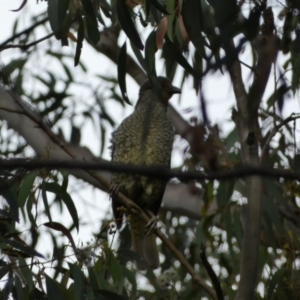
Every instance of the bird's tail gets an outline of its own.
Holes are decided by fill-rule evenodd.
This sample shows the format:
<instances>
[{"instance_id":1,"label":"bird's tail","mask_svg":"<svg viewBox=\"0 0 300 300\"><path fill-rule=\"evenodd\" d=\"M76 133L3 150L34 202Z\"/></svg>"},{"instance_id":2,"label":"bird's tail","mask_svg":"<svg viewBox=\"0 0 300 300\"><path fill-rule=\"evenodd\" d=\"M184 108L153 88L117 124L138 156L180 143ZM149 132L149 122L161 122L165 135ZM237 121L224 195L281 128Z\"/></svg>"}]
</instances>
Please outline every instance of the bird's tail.
<instances>
[{"instance_id":1,"label":"bird's tail","mask_svg":"<svg viewBox=\"0 0 300 300\"><path fill-rule=\"evenodd\" d=\"M140 217L136 216L131 216L131 237L132 241L133 249L137 254L149 264L150 268L155 269L159 267L159 255L156 242L156 235L153 233L146 235L147 230L145 228L146 224ZM141 270L145 269L144 265L137 263L137 268Z\"/></svg>"}]
</instances>

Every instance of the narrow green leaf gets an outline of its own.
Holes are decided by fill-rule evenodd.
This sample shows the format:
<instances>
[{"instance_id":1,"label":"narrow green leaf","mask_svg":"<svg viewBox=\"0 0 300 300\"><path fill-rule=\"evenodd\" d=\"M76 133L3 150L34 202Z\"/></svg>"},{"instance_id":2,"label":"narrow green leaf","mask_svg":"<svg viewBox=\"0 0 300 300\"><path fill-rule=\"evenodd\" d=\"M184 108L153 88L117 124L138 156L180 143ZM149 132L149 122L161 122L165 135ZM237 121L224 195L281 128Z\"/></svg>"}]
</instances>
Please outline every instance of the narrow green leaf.
<instances>
[{"instance_id":1,"label":"narrow green leaf","mask_svg":"<svg viewBox=\"0 0 300 300\"><path fill-rule=\"evenodd\" d=\"M107 277L106 279L107 273L107 267L106 269L105 263L102 262L101 258L99 258L95 265L96 272L97 278L99 282L101 289L110 290L112 287L109 281L107 281Z\"/></svg>"},{"instance_id":2,"label":"narrow green leaf","mask_svg":"<svg viewBox=\"0 0 300 300\"><path fill-rule=\"evenodd\" d=\"M200 246L202 242L203 243L205 239L205 238L202 226L203 225L199 222L198 226L196 228L195 237L193 241L196 245Z\"/></svg>"},{"instance_id":3,"label":"narrow green leaf","mask_svg":"<svg viewBox=\"0 0 300 300\"><path fill-rule=\"evenodd\" d=\"M7 244L11 246L32 257L37 256L35 257L45 258L44 256L30 247L15 240L11 240L3 237L0 237L0 242Z\"/></svg>"},{"instance_id":4,"label":"narrow green leaf","mask_svg":"<svg viewBox=\"0 0 300 300\"><path fill-rule=\"evenodd\" d=\"M263 182L264 182L264 186L267 188L267 192L264 201L262 202L262 206L263 210L266 214L272 221L272 226L274 230L276 225L276 228L279 232L284 230L283 228L282 219L278 211L278 207L277 207L276 203L281 203L281 204L284 208L286 211L286 213L293 215L293 211L290 211L290 208L286 203L283 197L283 194L281 190L278 185L278 183L273 180L268 179L264 179Z\"/></svg>"},{"instance_id":5,"label":"narrow green leaf","mask_svg":"<svg viewBox=\"0 0 300 300\"><path fill-rule=\"evenodd\" d=\"M118 80L121 92L124 100L127 104L132 105L129 100L127 94L126 81L127 57L127 53L126 40L120 50L119 54L118 63Z\"/></svg>"},{"instance_id":6,"label":"narrow green leaf","mask_svg":"<svg viewBox=\"0 0 300 300\"><path fill-rule=\"evenodd\" d=\"M13 72L17 70L22 70L28 59L29 58L23 58L21 59L17 59L13 60L4 66L2 71L3 73L6 77L10 77Z\"/></svg>"},{"instance_id":7,"label":"narrow green leaf","mask_svg":"<svg viewBox=\"0 0 300 300\"><path fill-rule=\"evenodd\" d=\"M288 92L293 88L290 86L282 85L276 89L271 95L268 99L267 102L267 107L268 109L273 106L276 101L278 103L280 98L283 98L286 93L288 96Z\"/></svg>"},{"instance_id":8,"label":"narrow green leaf","mask_svg":"<svg viewBox=\"0 0 300 300\"><path fill-rule=\"evenodd\" d=\"M105 27L107 27L107 26L102 16L101 11L99 8L99 12L97 14L97 18L98 22L101 22L99 23Z\"/></svg>"},{"instance_id":9,"label":"narrow green leaf","mask_svg":"<svg viewBox=\"0 0 300 300\"><path fill-rule=\"evenodd\" d=\"M100 125L101 135L101 144L100 155L101 157L103 153L105 148L106 134L106 128L102 123L102 121Z\"/></svg>"},{"instance_id":10,"label":"narrow green leaf","mask_svg":"<svg viewBox=\"0 0 300 300\"><path fill-rule=\"evenodd\" d=\"M230 211L226 212L228 213L224 213L223 220L224 220L225 228L226 232L227 240L229 251L232 261L234 260L234 256L235 254L233 250L232 237L233 239L233 226L232 217Z\"/></svg>"},{"instance_id":11,"label":"narrow green leaf","mask_svg":"<svg viewBox=\"0 0 300 300\"><path fill-rule=\"evenodd\" d=\"M155 58L155 53L157 52L156 41L156 32L154 31L152 31L149 35L146 41L145 48L145 61L151 74L152 75L156 77Z\"/></svg>"},{"instance_id":12,"label":"narrow green leaf","mask_svg":"<svg viewBox=\"0 0 300 300\"><path fill-rule=\"evenodd\" d=\"M219 207L225 206L227 204L231 197L234 190L235 181L233 180L229 180L231 181L220 181L219 184L217 191L217 202Z\"/></svg>"},{"instance_id":13,"label":"narrow green leaf","mask_svg":"<svg viewBox=\"0 0 300 300\"><path fill-rule=\"evenodd\" d=\"M243 236L241 220L240 219L240 213L238 212L234 212L232 218L233 216L233 224L234 228L235 236L237 240L238 245L241 247L242 247Z\"/></svg>"},{"instance_id":14,"label":"narrow green leaf","mask_svg":"<svg viewBox=\"0 0 300 300\"><path fill-rule=\"evenodd\" d=\"M58 282L57 282L51 278L47 275L45 273L46 281L47 295L49 300L51 299L60 300L65 300L61 293L60 288Z\"/></svg>"},{"instance_id":15,"label":"narrow green leaf","mask_svg":"<svg viewBox=\"0 0 300 300\"><path fill-rule=\"evenodd\" d=\"M69 179L68 181L69 177L69 173L66 171L62 171L59 173L61 173L63 177L63 181L61 189L62 192L66 192L67 190ZM73 128L72 129L73 131Z\"/></svg>"},{"instance_id":16,"label":"narrow green leaf","mask_svg":"<svg viewBox=\"0 0 300 300\"><path fill-rule=\"evenodd\" d=\"M97 43L100 39L100 34L98 29L97 18L97 14L94 8L94 6L91 0L81 0L85 13L85 17L86 24L87 34L89 38L94 45L98 44Z\"/></svg>"},{"instance_id":17,"label":"narrow green leaf","mask_svg":"<svg viewBox=\"0 0 300 300\"><path fill-rule=\"evenodd\" d=\"M47 185L50 184L45 182L45 181L43 181L42 186L42 197L45 209L45 212L50 222L52 222L52 218L51 216L50 209L47 196Z\"/></svg>"},{"instance_id":18,"label":"narrow green leaf","mask_svg":"<svg viewBox=\"0 0 300 300\"><path fill-rule=\"evenodd\" d=\"M34 197L31 194L28 198L27 203L26 201L26 206L27 214L31 223L33 227L36 227L36 222L34 217L31 211L32 209L32 205Z\"/></svg>"},{"instance_id":19,"label":"narrow green leaf","mask_svg":"<svg viewBox=\"0 0 300 300\"><path fill-rule=\"evenodd\" d=\"M13 12L18 12L19 11L26 5L27 1L28 0L23 0L23 1L19 8L18 9L10 10Z\"/></svg>"},{"instance_id":20,"label":"narrow green leaf","mask_svg":"<svg viewBox=\"0 0 300 300\"><path fill-rule=\"evenodd\" d=\"M149 0L151 4L152 5L158 10L164 14L166 15L170 15L170 14L160 2L156 0Z\"/></svg>"},{"instance_id":21,"label":"narrow green leaf","mask_svg":"<svg viewBox=\"0 0 300 300\"><path fill-rule=\"evenodd\" d=\"M73 292L74 292L76 298L74 299L80 300L84 299L83 286L83 282L85 277L83 273L79 267L75 264L68 263L74 282Z\"/></svg>"},{"instance_id":22,"label":"narrow green leaf","mask_svg":"<svg viewBox=\"0 0 300 300\"><path fill-rule=\"evenodd\" d=\"M19 277L20 276L15 276L14 278L15 282L15 286L17 295L18 296L18 300L24 300L23 294L22 283Z\"/></svg>"},{"instance_id":23,"label":"narrow green leaf","mask_svg":"<svg viewBox=\"0 0 300 300\"><path fill-rule=\"evenodd\" d=\"M65 18L67 10L67 5L66 0L50 0L52 1L48 1L48 15L51 28L54 34L57 39L62 39L63 37L61 28Z\"/></svg>"},{"instance_id":24,"label":"narrow green leaf","mask_svg":"<svg viewBox=\"0 0 300 300\"><path fill-rule=\"evenodd\" d=\"M81 16L78 12L77 17L77 18L79 25L79 26L77 34L77 43L75 56L74 61L74 66L77 66L79 62L82 48L83 44L84 34L84 24Z\"/></svg>"},{"instance_id":25,"label":"narrow green leaf","mask_svg":"<svg viewBox=\"0 0 300 300\"><path fill-rule=\"evenodd\" d=\"M214 192L215 192L214 189L213 183L214 182L210 181L204 184L203 185L204 192L203 196L203 200L208 206L213 201L215 197Z\"/></svg>"},{"instance_id":26,"label":"narrow green leaf","mask_svg":"<svg viewBox=\"0 0 300 300\"><path fill-rule=\"evenodd\" d=\"M111 8L110 4L105 0L99 0L99 4L100 8L105 8L106 11L111 12L112 9Z\"/></svg>"},{"instance_id":27,"label":"narrow green leaf","mask_svg":"<svg viewBox=\"0 0 300 300\"><path fill-rule=\"evenodd\" d=\"M238 4L236 0L225 0L221 1L217 0L211 0L210 3L214 10L214 14L216 23L217 26L221 26L228 25L228 23L232 23L235 19L236 15L238 11L238 7L237 9Z\"/></svg>"},{"instance_id":28,"label":"narrow green leaf","mask_svg":"<svg viewBox=\"0 0 300 300\"><path fill-rule=\"evenodd\" d=\"M33 274L31 270L29 269L28 265L23 257L19 256L18 258L19 262L19 269L24 277L28 286L30 292L32 290L33 286Z\"/></svg>"},{"instance_id":29,"label":"narrow green leaf","mask_svg":"<svg viewBox=\"0 0 300 300\"><path fill-rule=\"evenodd\" d=\"M93 44L93 45L97 45L100 39L100 34L99 29L97 24L95 25L93 21L87 16L86 21L86 25L87 33L88 37Z\"/></svg>"},{"instance_id":30,"label":"narrow green leaf","mask_svg":"<svg viewBox=\"0 0 300 300\"><path fill-rule=\"evenodd\" d=\"M86 16L88 16L94 24L95 25L97 25L97 21L96 12L95 12L93 4L91 0L81 0L82 5L84 9Z\"/></svg>"},{"instance_id":31,"label":"narrow green leaf","mask_svg":"<svg viewBox=\"0 0 300 300\"><path fill-rule=\"evenodd\" d=\"M9 271L9 269L7 265L3 266L1 266L0 269L0 279L2 279Z\"/></svg>"},{"instance_id":32,"label":"narrow green leaf","mask_svg":"<svg viewBox=\"0 0 300 300\"><path fill-rule=\"evenodd\" d=\"M124 275L130 283L131 285L131 299L136 299L137 288L137 284L136 281L135 276L132 272L125 267L121 268L123 269L123 273Z\"/></svg>"},{"instance_id":33,"label":"narrow green leaf","mask_svg":"<svg viewBox=\"0 0 300 300\"><path fill-rule=\"evenodd\" d=\"M54 182L48 182L44 181L43 184L45 190L52 193L57 194L55 195L59 196L61 192L61 187L58 183Z\"/></svg>"},{"instance_id":34,"label":"narrow green leaf","mask_svg":"<svg viewBox=\"0 0 300 300\"><path fill-rule=\"evenodd\" d=\"M61 32L62 36L66 38L67 42L66 45L68 45L68 34L73 21L73 13L72 13L69 11L68 11L65 16L62 23L61 28Z\"/></svg>"},{"instance_id":35,"label":"narrow green leaf","mask_svg":"<svg viewBox=\"0 0 300 300\"><path fill-rule=\"evenodd\" d=\"M108 18L112 20L117 18L115 17L114 19L115 13L112 14L111 11L111 7L109 10L105 8L102 4L102 0L100 0L100 5L98 6L102 9L101 10L107 18ZM99 20L99 15L98 18ZM100 16L100 13L99 14Z\"/></svg>"},{"instance_id":36,"label":"narrow green leaf","mask_svg":"<svg viewBox=\"0 0 300 300\"><path fill-rule=\"evenodd\" d=\"M296 155L295 153L294 161L295 163L294 170L298 172L300 171L300 155L298 152Z\"/></svg>"},{"instance_id":37,"label":"narrow green leaf","mask_svg":"<svg viewBox=\"0 0 300 300\"><path fill-rule=\"evenodd\" d=\"M75 226L77 230L78 233L79 229L79 220L77 210L71 197L67 192L63 193L61 195L62 202L63 201L67 207L68 210L73 220Z\"/></svg>"},{"instance_id":38,"label":"narrow green leaf","mask_svg":"<svg viewBox=\"0 0 300 300\"><path fill-rule=\"evenodd\" d=\"M94 268L89 267L88 270L89 278L91 285L92 289L95 290L100 289L99 283L95 272Z\"/></svg>"},{"instance_id":39,"label":"narrow green leaf","mask_svg":"<svg viewBox=\"0 0 300 300\"><path fill-rule=\"evenodd\" d=\"M72 74L69 68L63 63L62 62L62 66L68 78L68 80L70 83L74 81Z\"/></svg>"},{"instance_id":40,"label":"narrow green leaf","mask_svg":"<svg viewBox=\"0 0 300 300\"><path fill-rule=\"evenodd\" d=\"M140 24L141 23L143 27L147 27L148 25L148 24L143 15L140 10L138 14L140 20Z\"/></svg>"},{"instance_id":41,"label":"narrow green leaf","mask_svg":"<svg viewBox=\"0 0 300 300\"><path fill-rule=\"evenodd\" d=\"M60 26L59 22L58 13L58 9L60 0L50 0L52 1L48 1L48 16L50 24L50 26L53 32L55 33L58 31Z\"/></svg>"},{"instance_id":42,"label":"narrow green leaf","mask_svg":"<svg viewBox=\"0 0 300 300\"><path fill-rule=\"evenodd\" d=\"M172 13L166 16L167 20L167 35L170 40L173 41L174 31L174 22L175 16L174 12L175 4L175 0L168 0L167 3L167 10Z\"/></svg>"},{"instance_id":43,"label":"narrow green leaf","mask_svg":"<svg viewBox=\"0 0 300 300\"><path fill-rule=\"evenodd\" d=\"M130 40L138 49L143 50L144 46L136 29L125 1L123 0L115 0L117 1L116 6L117 13L120 24L122 28Z\"/></svg>"},{"instance_id":44,"label":"narrow green leaf","mask_svg":"<svg viewBox=\"0 0 300 300\"><path fill-rule=\"evenodd\" d=\"M52 192L53 193L60 197L67 207L68 210L72 218L77 231L79 230L79 221L76 207L71 197L67 192L63 192L61 186L60 186L56 183L51 183L43 182L42 187L42 196L44 200L45 207L47 215L51 223L52 221L52 217L51 219L50 211L46 195L46 191Z\"/></svg>"},{"instance_id":45,"label":"narrow green leaf","mask_svg":"<svg viewBox=\"0 0 300 300\"><path fill-rule=\"evenodd\" d=\"M228 152L231 152L233 147L235 147L236 144L239 140L238 132L235 126L232 131L229 133L225 139L225 145Z\"/></svg>"},{"instance_id":46,"label":"narrow green leaf","mask_svg":"<svg viewBox=\"0 0 300 300\"><path fill-rule=\"evenodd\" d=\"M64 272L60 283L61 283L62 286L67 287L68 285L68 284L70 277L70 270L68 270Z\"/></svg>"},{"instance_id":47,"label":"narrow green leaf","mask_svg":"<svg viewBox=\"0 0 300 300\"><path fill-rule=\"evenodd\" d=\"M208 4L206 0L201 0L201 2L202 16L205 16L202 21L203 27L203 31L208 34L210 35L213 34L214 36L215 24L215 23L213 15L211 10L211 6Z\"/></svg>"},{"instance_id":48,"label":"narrow green leaf","mask_svg":"<svg viewBox=\"0 0 300 300\"><path fill-rule=\"evenodd\" d=\"M185 0L183 1L182 10L182 14L183 22L190 39L200 55L203 57L205 56L204 43L204 39L201 33L203 29L203 15L201 3L201 0ZM198 17L193 17L196 15Z\"/></svg>"},{"instance_id":49,"label":"narrow green leaf","mask_svg":"<svg viewBox=\"0 0 300 300\"><path fill-rule=\"evenodd\" d=\"M124 278L121 265L120 264L116 258L113 252L111 251L109 256L108 259L108 266L107 266L110 273L114 282L117 287L117 290L118 294L121 294L123 289L124 279Z\"/></svg>"},{"instance_id":50,"label":"narrow green leaf","mask_svg":"<svg viewBox=\"0 0 300 300\"><path fill-rule=\"evenodd\" d=\"M107 290L102 289L98 289L97 291L96 289L97 294L101 295L105 297L105 299L114 300L127 300L128 298L124 296L122 296L114 292Z\"/></svg>"},{"instance_id":51,"label":"narrow green leaf","mask_svg":"<svg viewBox=\"0 0 300 300\"><path fill-rule=\"evenodd\" d=\"M26 200L28 197L30 193L33 186L34 181L38 173L38 171L35 171L31 172L27 175L25 177L22 181L18 194L18 201L19 207L24 207Z\"/></svg>"},{"instance_id":52,"label":"narrow green leaf","mask_svg":"<svg viewBox=\"0 0 300 300\"><path fill-rule=\"evenodd\" d=\"M197 73L202 74L203 72L203 59L201 55L196 51L195 50L194 56L194 60L193 64L194 68ZM194 79L194 88L197 92L198 93L199 88L201 88L202 83L202 79L200 77L196 77L196 76L192 79Z\"/></svg>"},{"instance_id":53,"label":"narrow green leaf","mask_svg":"<svg viewBox=\"0 0 300 300\"><path fill-rule=\"evenodd\" d=\"M201 74L196 74L195 70L193 68L189 63L186 58L182 55L182 52L176 44L171 41L168 37L165 37L165 40L164 47L166 47L168 52L169 52L178 63L179 64L190 74L194 76L198 76Z\"/></svg>"},{"instance_id":54,"label":"narrow green leaf","mask_svg":"<svg viewBox=\"0 0 300 300\"><path fill-rule=\"evenodd\" d=\"M162 57L164 58L166 73L167 77L172 81L174 78L177 68L178 64L174 59L169 51L166 47L163 47L162 52Z\"/></svg>"},{"instance_id":55,"label":"narrow green leaf","mask_svg":"<svg viewBox=\"0 0 300 300\"><path fill-rule=\"evenodd\" d=\"M145 6L146 20L149 16L149 15L151 7L151 0L145 0Z\"/></svg>"},{"instance_id":56,"label":"narrow green leaf","mask_svg":"<svg viewBox=\"0 0 300 300\"><path fill-rule=\"evenodd\" d=\"M57 11L58 16L59 28L59 33L58 33L60 38L62 38L64 37L63 33L62 28L66 15L68 7L67 6L67 1L69 0L59 0L58 5L58 13Z\"/></svg>"},{"instance_id":57,"label":"narrow green leaf","mask_svg":"<svg viewBox=\"0 0 300 300\"><path fill-rule=\"evenodd\" d=\"M280 282L283 276L286 272L286 270L284 269L278 269L273 275L269 283L267 295L267 299L274 299L273 296L276 286L279 285Z\"/></svg>"},{"instance_id":58,"label":"narrow green leaf","mask_svg":"<svg viewBox=\"0 0 300 300\"><path fill-rule=\"evenodd\" d=\"M2 195L4 197L10 208L10 210L9 214L13 220L18 221L19 221L18 203L17 199L15 195L10 188L7 183L4 179L0 177L0 195Z\"/></svg>"},{"instance_id":59,"label":"narrow green leaf","mask_svg":"<svg viewBox=\"0 0 300 300\"><path fill-rule=\"evenodd\" d=\"M5 280L5 285L3 286L2 284L1 293L1 300L4 299L2 300L7 300L12 299L8 296L10 296L13 288L13 277L9 277L9 278Z\"/></svg>"},{"instance_id":60,"label":"narrow green leaf","mask_svg":"<svg viewBox=\"0 0 300 300\"><path fill-rule=\"evenodd\" d=\"M41 224L45 226L61 232L68 238L74 250L75 248L76 250L76 246L72 236L70 232L65 226L60 223L56 222L48 222L43 224Z\"/></svg>"},{"instance_id":61,"label":"narrow green leaf","mask_svg":"<svg viewBox=\"0 0 300 300\"><path fill-rule=\"evenodd\" d=\"M140 64L147 73L149 73L149 70L147 65L142 54L141 55L141 51L134 45L135 44L131 42L131 47L136 57Z\"/></svg>"},{"instance_id":62,"label":"narrow green leaf","mask_svg":"<svg viewBox=\"0 0 300 300\"><path fill-rule=\"evenodd\" d=\"M160 21L163 16L163 14L159 11L152 5L151 4L149 9L151 13L150 16L151 19L152 17L154 21L155 21L158 25ZM147 5L147 1L146 4L146 12L148 16L150 14L147 11L148 7Z\"/></svg>"}]
</instances>

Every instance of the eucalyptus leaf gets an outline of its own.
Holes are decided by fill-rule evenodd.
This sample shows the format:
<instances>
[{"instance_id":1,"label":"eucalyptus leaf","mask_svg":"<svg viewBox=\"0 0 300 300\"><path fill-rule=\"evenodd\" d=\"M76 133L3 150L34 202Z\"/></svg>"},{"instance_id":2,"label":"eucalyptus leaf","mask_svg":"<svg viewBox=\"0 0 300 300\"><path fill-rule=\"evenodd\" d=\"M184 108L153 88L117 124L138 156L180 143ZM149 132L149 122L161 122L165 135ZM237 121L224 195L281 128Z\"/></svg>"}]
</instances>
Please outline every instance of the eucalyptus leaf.
<instances>
[{"instance_id":1,"label":"eucalyptus leaf","mask_svg":"<svg viewBox=\"0 0 300 300\"><path fill-rule=\"evenodd\" d=\"M126 73L127 67L127 53L126 40L120 50L118 61L118 80L121 92L124 100L127 104L132 105L129 100L128 98L126 84L126 77L127 71Z\"/></svg>"},{"instance_id":2,"label":"eucalyptus leaf","mask_svg":"<svg viewBox=\"0 0 300 300\"><path fill-rule=\"evenodd\" d=\"M77 40L76 51L74 61L74 66L77 66L79 63L81 52L83 44L84 34L84 24L81 16L78 12L77 17L77 19L79 23L79 26L77 34Z\"/></svg>"},{"instance_id":3,"label":"eucalyptus leaf","mask_svg":"<svg viewBox=\"0 0 300 300\"><path fill-rule=\"evenodd\" d=\"M30 193L33 186L34 181L37 176L38 172L39 171L35 171L31 172L27 175L26 175L22 181L18 194L18 203L20 207L23 207L25 204L26 200L28 197Z\"/></svg>"},{"instance_id":4,"label":"eucalyptus leaf","mask_svg":"<svg viewBox=\"0 0 300 300\"><path fill-rule=\"evenodd\" d=\"M59 283L54 280L47 275L45 275L46 281L47 295L48 299L63 300L65 300L60 290Z\"/></svg>"},{"instance_id":5,"label":"eucalyptus leaf","mask_svg":"<svg viewBox=\"0 0 300 300\"><path fill-rule=\"evenodd\" d=\"M21 243L16 240L13 240L2 237L0 237L0 242L4 243L13 247L28 255L32 257L36 257L45 258L44 256L35 250L25 244Z\"/></svg>"},{"instance_id":6,"label":"eucalyptus leaf","mask_svg":"<svg viewBox=\"0 0 300 300\"><path fill-rule=\"evenodd\" d=\"M131 15L125 1L123 0L116 0L116 6L118 18L121 26L124 31L130 40L138 49L143 50L144 46L141 40L133 22Z\"/></svg>"},{"instance_id":7,"label":"eucalyptus leaf","mask_svg":"<svg viewBox=\"0 0 300 300\"><path fill-rule=\"evenodd\" d=\"M2 195L4 197L10 208L10 210L8 214L9 215L16 221L19 221L19 208L17 199L15 195L7 183L4 179L0 177L0 195Z\"/></svg>"},{"instance_id":8,"label":"eucalyptus leaf","mask_svg":"<svg viewBox=\"0 0 300 300\"><path fill-rule=\"evenodd\" d=\"M146 41L145 48L145 61L148 67L150 74L156 77L155 58L155 53L157 52L156 41L156 32L154 31L152 31L149 35Z\"/></svg>"},{"instance_id":9,"label":"eucalyptus leaf","mask_svg":"<svg viewBox=\"0 0 300 300\"><path fill-rule=\"evenodd\" d=\"M199 76L199 74L196 74L195 70L193 68L189 63L186 58L182 55L182 52L176 44L171 41L168 37L165 37L165 40L164 47L166 47L166 49L178 63L179 64L191 75L195 76Z\"/></svg>"}]
</instances>

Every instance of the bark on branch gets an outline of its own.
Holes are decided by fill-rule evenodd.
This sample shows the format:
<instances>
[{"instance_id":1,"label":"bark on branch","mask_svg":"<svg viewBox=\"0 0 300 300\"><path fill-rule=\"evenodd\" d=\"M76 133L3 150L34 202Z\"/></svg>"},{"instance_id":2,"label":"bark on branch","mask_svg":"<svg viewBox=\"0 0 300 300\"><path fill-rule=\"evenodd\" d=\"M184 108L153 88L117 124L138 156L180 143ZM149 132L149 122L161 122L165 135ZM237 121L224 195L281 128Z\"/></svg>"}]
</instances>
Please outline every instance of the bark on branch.
<instances>
[{"instance_id":1,"label":"bark on branch","mask_svg":"<svg viewBox=\"0 0 300 300\"><path fill-rule=\"evenodd\" d=\"M255 47L258 55L258 61L256 67L256 72L257 76L250 88L249 95L246 94L242 79L240 63L235 61L230 71L230 74L236 98L238 110L233 116L237 126L239 134L243 164L251 165L258 168L261 164L261 160L259 156L259 148L258 135L259 131L258 124L258 111L270 74L271 66L275 59L277 54L277 38L274 34L273 14L271 8L267 8L263 13L264 19L264 23L262 27L262 33L256 39L257 43ZM244 234L242 248L242 253L240 277L240 281L235 300L253 300L257 280L258 260L261 230L261 219L262 181L260 177L256 176L246 178L246 187L248 204L244 229Z\"/></svg>"}]
</instances>

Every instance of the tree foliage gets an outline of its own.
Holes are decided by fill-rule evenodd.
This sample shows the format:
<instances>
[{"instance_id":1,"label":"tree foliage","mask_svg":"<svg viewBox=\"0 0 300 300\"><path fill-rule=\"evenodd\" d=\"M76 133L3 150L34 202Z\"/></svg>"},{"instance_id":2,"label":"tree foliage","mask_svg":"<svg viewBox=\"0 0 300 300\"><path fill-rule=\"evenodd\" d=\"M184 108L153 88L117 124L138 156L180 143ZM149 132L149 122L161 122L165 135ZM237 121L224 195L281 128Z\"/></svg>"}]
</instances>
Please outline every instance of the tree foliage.
<instances>
[{"instance_id":1,"label":"tree foliage","mask_svg":"<svg viewBox=\"0 0 300 300\"><path fill-rule=\"evenodd\" d=\"M144 0L49 0L40 2L46 11L32 17L32 26L20 29L17 18L10 38L0 44L1 52L17 48L17 55L1 67L0 106L0 152L3 168L0 161L0 192L3 206L0 210L1 246L0 275L2 280L1 299L206 299L297 299L300 292L299 270L300 206L299 198L300 188L299 181L289 178L288 173L298 177L299 165L297 121L299 113L286 114L299 96L300 74L300 1L234 0ZM189 123L171 106L169 114L180 140L182 160L175 171L192 172L210 177L190 180L178 175L177 180L168 184L164 198L164 206L159 215L162 224L156 232L160 239L161 269L137 273L134 261L145 264L130 248L130 234L126 225L120 233L119 242L115 241L116 230L110 212L100 220L95 231L86 225L90 220L81 214L77 194L82 180L90 186L107 192L109 188L110 168L96 170L69 168L43 168L9 167L5 162L36 157L41 161L106 162L80 145L87 121L93 125L95 139L100 140L100 157L107 147L108 134L118 122L110 103L124 107L130 103L126 81L129 74L139 85L148 77L155 82L157 61L164 64L166 76L173 80L176 74L185 88L191 78L202 110L194 109L194 117ZM235 99L232 109L231 132L223 132L221 125L210 122L207 105L209 101L202 84L206 79L218 75L230 77ZM81 60L87 46L99 52L99 65L104 57L109 58L118 73L114 78L101 74L92 75ZM81 246L75 242L74 235L88 227L91 242ZM233 175L236 170L246 170L250 166L259 171L246 176ZM20 15L26 4L24 0L15 13ZM269 176L262 176L259 170L270 170ZM281 175L272 176L272 170L282 171ZM100 206L105 196L93 202ZM45 34L42 38L35 33L39 30ZM125 206L131 200L121 198ZM233 176L225 178L228 170Z\"/></svg>"}]
</instances>

